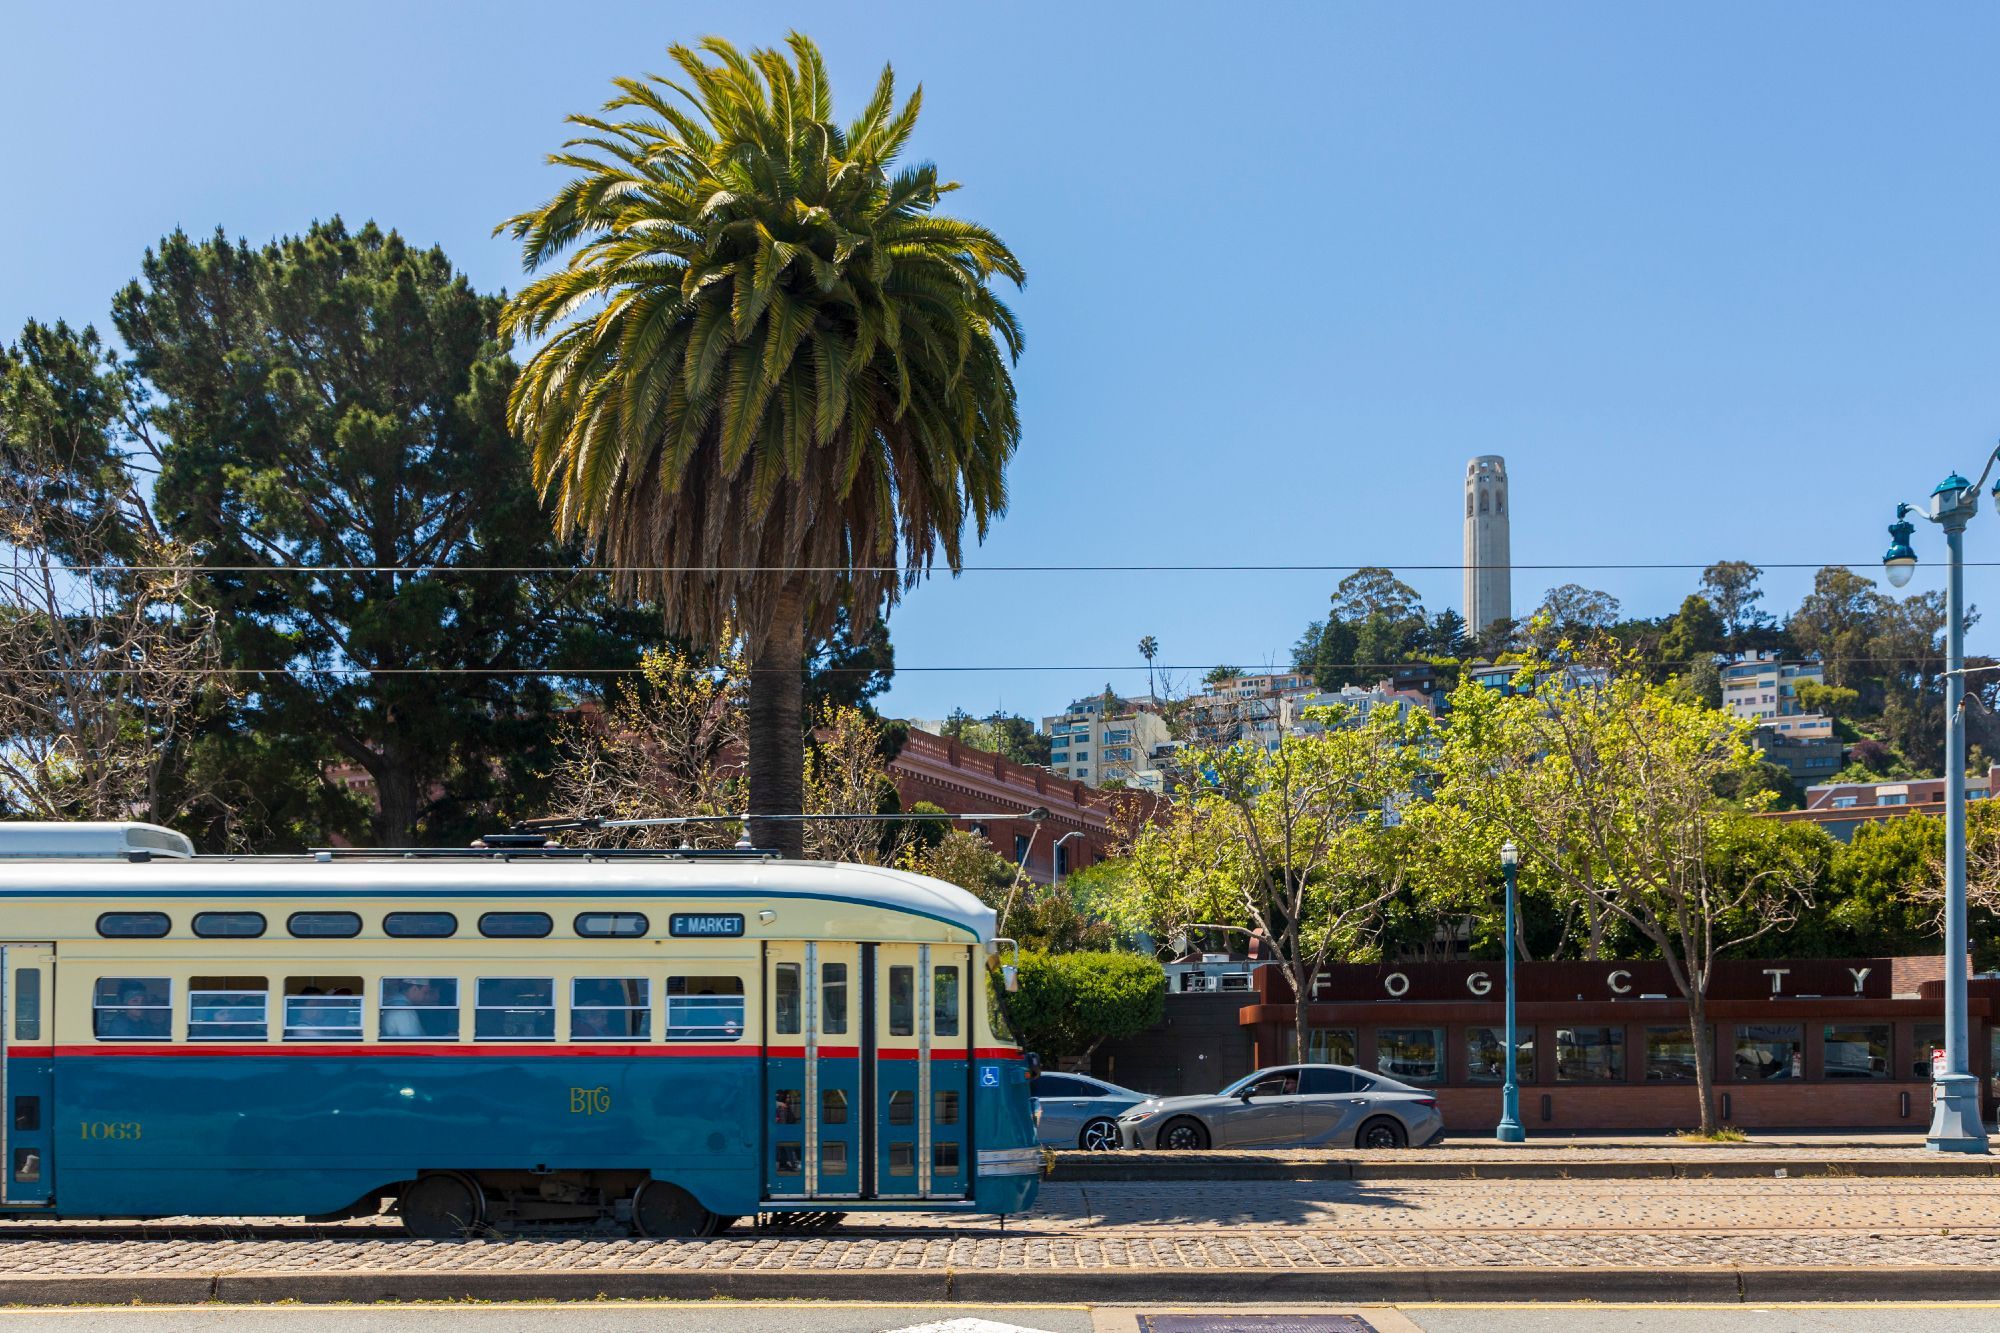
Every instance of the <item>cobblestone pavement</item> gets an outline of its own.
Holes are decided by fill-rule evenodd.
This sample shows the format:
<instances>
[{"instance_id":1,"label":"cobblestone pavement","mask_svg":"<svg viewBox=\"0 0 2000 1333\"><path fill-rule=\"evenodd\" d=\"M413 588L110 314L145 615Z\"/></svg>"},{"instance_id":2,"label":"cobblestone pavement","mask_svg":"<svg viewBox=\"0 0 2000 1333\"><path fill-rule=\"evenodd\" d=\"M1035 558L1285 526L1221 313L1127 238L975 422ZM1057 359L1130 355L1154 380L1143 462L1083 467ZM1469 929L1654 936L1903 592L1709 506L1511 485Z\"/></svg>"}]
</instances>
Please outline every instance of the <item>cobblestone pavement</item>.
<instances>
[{"instance_id":1,"label":"cobblestone pavement","mask_svg":"<svg viewBox=\"0 0 2000 1333\"><path fill-rule=\"evenodd\" d=\"M566 1238L436 1242L406 1240L379 1221L325 1228L320 1239L217 1238L211 1221L202 1238L109 1239L91 1236L92 1224L77 1224L75 1238L6 1237L20 1224L0 1224L0 1276L369 1271L844 1271L898 1269L1282 1269L1475 1266L1662 1267L1685 1265L1816 1266L1990 1266L2000 1262L2000 1180L1793 1180L1344 1183L1048 1184L1034 1213L1009 1221L919 1214L856 1215L837 1233L803 1236L761 1235L741 1228L710 1242Z\"/></svg>"}]
</instances>

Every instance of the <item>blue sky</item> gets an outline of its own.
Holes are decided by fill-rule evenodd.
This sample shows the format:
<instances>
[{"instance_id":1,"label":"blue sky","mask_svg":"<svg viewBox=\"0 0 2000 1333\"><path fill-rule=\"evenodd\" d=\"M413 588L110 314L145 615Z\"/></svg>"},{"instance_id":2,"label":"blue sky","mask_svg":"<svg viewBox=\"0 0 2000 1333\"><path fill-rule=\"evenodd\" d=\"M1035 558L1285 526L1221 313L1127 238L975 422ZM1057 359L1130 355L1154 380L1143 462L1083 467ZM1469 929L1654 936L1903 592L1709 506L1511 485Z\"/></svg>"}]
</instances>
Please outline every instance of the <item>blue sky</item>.
<instances>
[{"instance_id":1,"label":"blue sky","mask_svg":"<svg viewBox=\"0 0 2000 1333\"><path fill-rule=\"evenodd\" d=\"M979 564L1456 564L1464 459L1504 453L1512 475L1518 564L1877 562L1893 500L1922 495L1950 467L1973 472L2000 428L2000 9L1985 5L1248 5L704 3L230 5L11 6L0 54L0 335L30 316L98 322L148 244L176 225L263 240L339 212L439 245L486 290L520 285L518 254L491 227L553 189L562 115L601 103L612 76L664 69L666 43L712 33L763 44L800 25L826 48L841 101L855 107L884 60L926 91L916 152L966 184L954 207L996 228L1026 261L1028 351L1018 371L1025 423L1009 514L975 558ZM1134 642L1157 635L1163 664L1279 661L1339 574L969 573L919 589L891 621L904 666L1080 666L1079 672L902 673L889 704L909 716L1000 707L1037 714L1106 683L1144 686ZM1569 577L1611 591L1638 613L1671 611L1697 572L1517 572L1517 607ZM1456 571L1409 572L1433 609L1459 601ZM1766 604L1788 609L1811 573L1773 570ZM2000 521L1984 519L1968 539L1972 558L2000 560ZM1918 587L1935 586L1940 540L1926 528ZM1996 570L1979 568L1968 589L1993 604ZM2000 650L1996 621L1974 633L1974 648Z\"/></svg>"}]
</instances>

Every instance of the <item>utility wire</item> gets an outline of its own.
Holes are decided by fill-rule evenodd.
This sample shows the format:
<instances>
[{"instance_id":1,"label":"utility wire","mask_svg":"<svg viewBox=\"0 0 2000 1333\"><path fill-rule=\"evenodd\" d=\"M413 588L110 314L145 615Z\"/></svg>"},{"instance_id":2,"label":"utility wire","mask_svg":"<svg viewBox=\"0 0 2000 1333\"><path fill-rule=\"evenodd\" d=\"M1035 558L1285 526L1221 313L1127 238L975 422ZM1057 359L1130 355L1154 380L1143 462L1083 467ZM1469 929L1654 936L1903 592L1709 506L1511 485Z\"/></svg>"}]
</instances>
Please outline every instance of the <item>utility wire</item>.
<instances>
[{"instance_id":1,"label":"utility wire","mask_svg":"<svg viewBox=\"0 0 2000 1333\"><path fill-rule=\"evenodd\" d=\"M912 571L903 565L686 565L386 565L66 564L59 562L24 562L24 567L37 567L74 575L132 573L360 575L429 576L457 574L537 575L624 574L675 575L751 574L846 575L860 574L903 575ZM1258 564L1019 564L965 565L955 572L940 566L939 573L1334 573L1372 568L1398 572L1452 572L1502 570L1538 572L1704 571L1719 562L1605 562L1481 564L1276 563ZM1868 567L1876 561L1750 562L1758 571ZM2000 561L1966 560L1965 568L2000 567Z\"/></svg>"}]
</instances>

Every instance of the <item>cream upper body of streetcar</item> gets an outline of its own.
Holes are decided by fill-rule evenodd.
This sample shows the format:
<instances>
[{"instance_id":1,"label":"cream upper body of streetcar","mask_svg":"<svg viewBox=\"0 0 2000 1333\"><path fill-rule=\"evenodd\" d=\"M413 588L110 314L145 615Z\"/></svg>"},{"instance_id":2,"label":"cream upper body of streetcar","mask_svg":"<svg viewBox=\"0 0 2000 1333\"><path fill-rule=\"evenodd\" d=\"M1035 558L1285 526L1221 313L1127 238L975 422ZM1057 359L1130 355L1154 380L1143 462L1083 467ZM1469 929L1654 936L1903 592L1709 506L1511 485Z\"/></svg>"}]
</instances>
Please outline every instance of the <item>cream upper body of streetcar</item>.
<instances>
[{"instance_id":1,"label":"cream upper body of streetcar","mask_svg":"<svg viewBox=\"0 0 2000 1333\"><path fill-rule=\"evenodd\" d=\"M883 867L744 856L510 853L376 852L360 850L269 856L197 856L184 836L147 824L0 824L0 893L16 935L26 928L67 938L97 935L92 923L106 910L172 905L181 910L326 907L335 898L362 912L361 938L381 937L380 914L364 907L426 901L468 912L539 909L551 912L558 937L573 934L569 912L590 908L742 917L740 939L857 940L990 946L995 940L995 912L968 892L941 880ZM660 919L652 935L683 934Z\"/></svg>"}]
</instances>

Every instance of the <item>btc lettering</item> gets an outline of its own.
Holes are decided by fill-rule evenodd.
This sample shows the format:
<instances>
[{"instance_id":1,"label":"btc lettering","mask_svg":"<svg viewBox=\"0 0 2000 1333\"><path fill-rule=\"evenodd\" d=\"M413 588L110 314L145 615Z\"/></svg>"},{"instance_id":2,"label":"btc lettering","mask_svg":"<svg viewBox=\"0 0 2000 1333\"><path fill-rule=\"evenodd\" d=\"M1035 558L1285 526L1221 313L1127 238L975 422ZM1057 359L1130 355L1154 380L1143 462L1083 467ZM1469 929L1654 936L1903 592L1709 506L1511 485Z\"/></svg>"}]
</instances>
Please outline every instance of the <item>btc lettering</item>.
<instances>
[{"instance_id":1,"label":"btc lettering","mask_svg":"<svg viewBox=\"0 0 2000 1333\"><path fill-rule=\"evenodd\" d=\"M570 1110L571 1114L594 1115L608 1112L611 1107L611 1095L608 1087L600 1086L592 1088L574 1087L570 1089Z\"/></svg>"}]
</instances>

